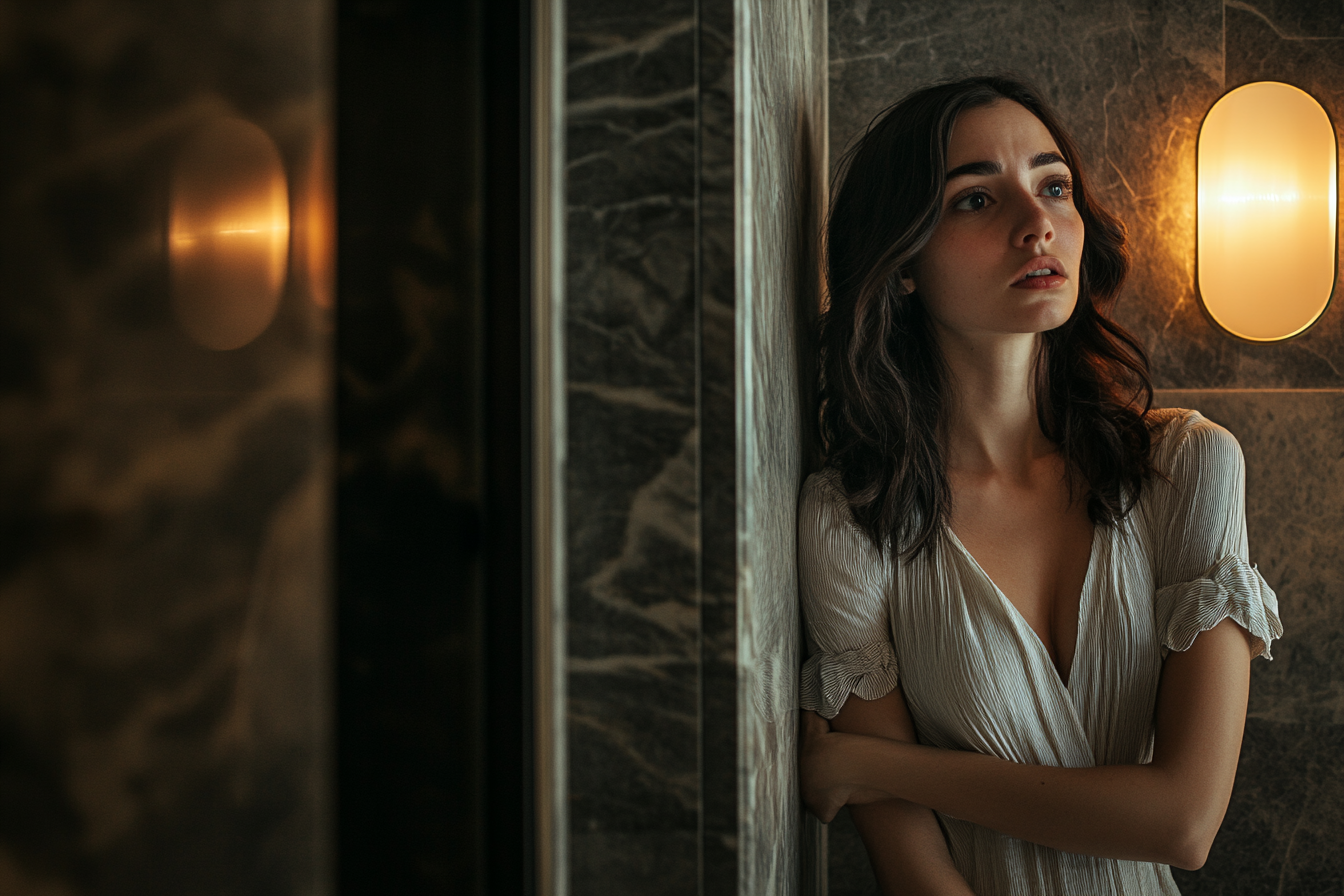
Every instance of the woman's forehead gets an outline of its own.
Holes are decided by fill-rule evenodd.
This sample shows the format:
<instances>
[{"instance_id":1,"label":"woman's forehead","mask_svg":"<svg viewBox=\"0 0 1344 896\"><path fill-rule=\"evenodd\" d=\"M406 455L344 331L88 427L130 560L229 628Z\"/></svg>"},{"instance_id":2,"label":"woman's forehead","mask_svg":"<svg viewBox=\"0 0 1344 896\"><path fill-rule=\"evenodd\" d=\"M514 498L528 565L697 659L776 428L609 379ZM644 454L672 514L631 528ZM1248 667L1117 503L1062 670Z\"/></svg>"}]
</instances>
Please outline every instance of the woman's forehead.
<instances>
[{"instance_id":1,"label":"woman's forehead","mask_svg":"<svg viewBox=\"0 0 1344 896\"><path fill-rule=\"evenodd\" d=\"M1047 127L1030 111L1018 103L1004 99L988 105L965 110L959 114L954 125L948 149L947 170L980 161L998 162L1006 165L1025 162L1045 152L1061 152Z\"/></svg>"}]
</instances>

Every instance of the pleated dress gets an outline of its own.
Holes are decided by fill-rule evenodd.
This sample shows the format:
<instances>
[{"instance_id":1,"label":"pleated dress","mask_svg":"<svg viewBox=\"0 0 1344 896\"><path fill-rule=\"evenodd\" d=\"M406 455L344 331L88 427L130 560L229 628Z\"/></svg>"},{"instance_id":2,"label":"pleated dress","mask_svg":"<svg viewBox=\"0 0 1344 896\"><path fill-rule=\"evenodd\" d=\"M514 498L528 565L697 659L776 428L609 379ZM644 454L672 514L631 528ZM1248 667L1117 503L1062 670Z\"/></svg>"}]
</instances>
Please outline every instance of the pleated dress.
<instances>
[{"instance_id":1,"label":"pleated dress","mask_svg":"<svg viewBox=\"0 0 1344 896\"><path fill-rule=\"evenodd\" d=\"M900 683L921 743L941 748L973 751L1020 763L1072 767L1151 762L1158 681L1167 650L1188 650L1198 634L1231 617L1257 640L1257 652L1269 660L1271 643L1282 634L1276 597L1248 558L1244 503L1244 459L1234 436L1192 410L1159 410L1151 413L1155 464L1171 481L1153 480L1129 515L1115 526L1096 526L1080 602L1076 651L1067 684L1060 677L1039 637L948 528L934 550L911 562L896 562L875 547L855 524L835 469L810 475L801 496L799 520L800 587L808 653L801 675L800 706L833 719L851 693L869 701L884 696ZM954 864L979 896L1178 896L1169 866L1068 853L1001 834L986 827L940 814Z\"/></svg>"}]
</instances>

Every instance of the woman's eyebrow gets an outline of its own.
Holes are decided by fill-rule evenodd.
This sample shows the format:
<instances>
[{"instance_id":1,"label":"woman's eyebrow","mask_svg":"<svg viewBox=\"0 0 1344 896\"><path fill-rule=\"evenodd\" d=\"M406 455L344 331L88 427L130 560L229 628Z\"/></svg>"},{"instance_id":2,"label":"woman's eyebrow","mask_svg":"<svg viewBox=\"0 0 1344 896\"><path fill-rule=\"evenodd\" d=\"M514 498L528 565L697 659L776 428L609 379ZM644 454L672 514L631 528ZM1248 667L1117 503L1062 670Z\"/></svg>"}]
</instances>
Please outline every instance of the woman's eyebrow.
<instances>
[{"instance_id":1,"label":"woman's eyebrow","mask_svg":"<svg viewBox=\"0 0 1344 896\"><path fill-rule=\"evenodd\" d=\"M1002 163L990 161L977 161L958 166L948 172L946 178L947 183L960 176L986 176L1003 174ZM1033 156L1029 167L1033 169L1058 163L1067 164L1063 158L1058 152L1046 151Z\"/></svg>"},{"instance_id":2,"label":"woman's eyebrow","mask_svg":"<svg viewBox=\"0 0 1344 896\"><path fill-rule=\"evenodd\" d=\"M958 177L971 175L984 176L1001 174L1003 170L1001 163L988 161L978 161L961 165L949 171L945 180L949 182Z\"/></svg>"}]
</instances>

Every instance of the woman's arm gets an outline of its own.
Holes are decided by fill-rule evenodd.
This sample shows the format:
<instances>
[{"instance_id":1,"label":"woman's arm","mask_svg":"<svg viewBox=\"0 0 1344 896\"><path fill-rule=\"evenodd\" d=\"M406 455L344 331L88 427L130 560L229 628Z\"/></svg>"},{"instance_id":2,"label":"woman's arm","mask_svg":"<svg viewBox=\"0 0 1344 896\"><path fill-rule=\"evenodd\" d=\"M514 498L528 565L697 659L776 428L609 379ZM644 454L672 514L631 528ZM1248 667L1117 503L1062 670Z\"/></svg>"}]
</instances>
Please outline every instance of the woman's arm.
<instances>
[{"instance_id":1,"label":"woman's arm","mask_svg":"<svg viewBox=\"0 0 1344 896\"><path fill-rule=\"evenodd\" d=\"M901 799L884 799L874 802L850 805L850 813L865 845L883 896L973 896L972 892L953 864L939 824L930 809ZM912 744L917 743L914 726L899 687L885 696L869 702L851 694L831 723L831 728L839 732L876 737Z\"/></svg>"},{"instance_id":2,"label":"woman's arm","mask_svg":"<svg viewBox=\"0 0 1344 896\"><path fill-rule=\"evenodd\" d=\"M1152 764L1071 768L1017 764L976 753L944 750L884 739L826 732L823 719L810 720L802 758L804 797L810 809L827 820L854 794L863 800L880 791L998 831L1007 835L1073 853L1163 863L1194 870L1202 866L1228 806L1238 760L1248 698L1250 651L1247 633L1230 619L1199 635L1185 653L1171 652L1164 665L1156 709L1156 737Z\"/></svg>"}]
</instances>

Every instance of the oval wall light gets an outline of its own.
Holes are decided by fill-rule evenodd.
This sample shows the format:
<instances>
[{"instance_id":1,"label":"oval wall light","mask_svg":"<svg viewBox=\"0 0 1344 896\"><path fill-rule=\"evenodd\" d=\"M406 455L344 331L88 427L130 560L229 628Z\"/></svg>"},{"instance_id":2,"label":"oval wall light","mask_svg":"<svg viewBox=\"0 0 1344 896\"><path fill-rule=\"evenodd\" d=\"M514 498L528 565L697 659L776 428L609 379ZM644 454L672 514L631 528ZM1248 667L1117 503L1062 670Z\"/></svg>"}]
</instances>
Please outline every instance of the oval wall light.
<instances>
[{"instance_id":1,"label":"oval wall light","mask_svg":"<svg viewBox=\"0 0 1344 896\"><path fill-rule=\"evenodd\" d=\"M238 118L223 118L204 127L188 142L175 167L171 185L169 233L172 303L178 322L193 340L209 349L226 350L243 347L266 330L276 313L287 273L290 221L288 186L280 155L272 139L257 125Z\"/></svg>"},{"instance_id":2,"label":"oval wall light","mask_svg":"<svg viewBox=\"0 0 1344 896\"><path fill-rule=\"evenodd\" d=\"M1207 314L1222 330L1252 342L1274 342L1298 335L1317 321L1328 305L1336 282L1337 151L1334 127L1321 105L1306 92L1282 82L1262 81L1235 88L1216 102L1205 117L1198 140L1197 272L1200 297Z\"/></svg>"}]
</instances>

